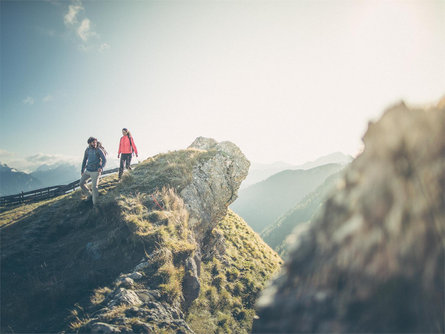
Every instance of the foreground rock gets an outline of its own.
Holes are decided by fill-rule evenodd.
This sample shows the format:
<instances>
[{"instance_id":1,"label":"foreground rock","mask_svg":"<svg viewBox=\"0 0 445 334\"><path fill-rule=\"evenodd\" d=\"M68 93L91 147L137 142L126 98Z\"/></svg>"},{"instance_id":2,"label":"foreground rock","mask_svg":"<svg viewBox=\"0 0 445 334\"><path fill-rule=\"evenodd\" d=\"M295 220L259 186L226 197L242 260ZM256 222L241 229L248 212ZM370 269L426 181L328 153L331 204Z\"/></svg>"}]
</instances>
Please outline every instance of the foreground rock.
<instances>
[{"instance_id":1,"label":"foreground rock","mask_svg":"<svg viewBox=\"0 0 445 334\"><path fill-rule=\"evenodd\" d=\"M445 315L444 309L445 181L445 105L427 110L413 109L401 104L388 110L378 122L370 125L364 138L365 150L348 169L336 194L328 199L322 214L309 228L305 226L295 233L296 242L282 273L265 291L257 304L259 319L254 322L253 332L277 333L328 332L358 333L362 332L409 333L430 333L443 332Z\"/></svg>"}]
</instances>

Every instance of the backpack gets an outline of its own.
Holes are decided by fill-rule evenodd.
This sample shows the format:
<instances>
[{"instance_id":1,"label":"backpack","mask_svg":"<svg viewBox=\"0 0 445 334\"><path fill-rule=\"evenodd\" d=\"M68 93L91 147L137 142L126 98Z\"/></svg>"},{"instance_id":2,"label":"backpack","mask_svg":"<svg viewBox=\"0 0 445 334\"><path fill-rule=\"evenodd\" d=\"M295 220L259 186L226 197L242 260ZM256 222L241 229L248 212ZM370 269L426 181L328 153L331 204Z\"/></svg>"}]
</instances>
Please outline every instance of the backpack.
<instances>
[{"instance_id":1,"label":"backpack","mask_svg":"<svg viewBox=\"0 0 445 334\"><path fill-rule=\"evenodd\" d=\"M105 157L107 155L107 151L106 150L102 144L101 142L97 142L97 148L102 149L100 150L104 153ZM98 154L97 151L96 154Z\"/></svg>"}]
</instances>

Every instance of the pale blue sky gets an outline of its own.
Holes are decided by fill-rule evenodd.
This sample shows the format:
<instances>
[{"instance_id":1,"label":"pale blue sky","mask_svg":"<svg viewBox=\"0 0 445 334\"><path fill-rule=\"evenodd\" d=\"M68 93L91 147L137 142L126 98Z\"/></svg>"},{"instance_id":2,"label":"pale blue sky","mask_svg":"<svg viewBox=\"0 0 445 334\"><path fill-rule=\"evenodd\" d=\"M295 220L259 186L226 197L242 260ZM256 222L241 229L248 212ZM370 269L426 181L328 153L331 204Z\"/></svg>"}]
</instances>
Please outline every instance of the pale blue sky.
<instances>
[{"instance_id":1,"label":"pale blue sky","mask_svg":"<svg viewBox=\"0 0 445 334\"><path fill-rule=\"evenodd\" d=\"M121 127L131 130L143 158L162 152L187 147L197 135L236 142L251 161L258 162L286 161L290 163L300 163L337 151L355 155L359 151L368 120L378 118L386 107L403 99L412 104L434 103L445 94L445 1L160 1L1 1L1 96L0 161L18 168L29 169L40 163L80 159L89 136L93 135L103 141L110 154L111 162L115 164Z\"/></svg>"}]
</instances>

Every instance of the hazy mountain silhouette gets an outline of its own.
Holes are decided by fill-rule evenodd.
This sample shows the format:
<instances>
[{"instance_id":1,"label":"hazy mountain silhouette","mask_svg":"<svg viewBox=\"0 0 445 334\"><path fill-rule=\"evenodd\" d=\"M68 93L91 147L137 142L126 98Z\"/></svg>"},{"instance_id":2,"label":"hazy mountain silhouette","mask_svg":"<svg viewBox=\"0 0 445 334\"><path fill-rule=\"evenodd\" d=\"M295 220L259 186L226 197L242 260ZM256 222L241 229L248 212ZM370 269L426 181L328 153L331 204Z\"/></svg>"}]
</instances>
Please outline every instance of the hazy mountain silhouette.
<instances>
[{"instance_id":1,"label":"hazy mountain silhouette","mask_svg":"<svg viewBox=\"0 0 445 334\"><path fill-rule=\"evenodd\" d=\"M314 191L307 195L294 207L278 219L275 223L264 230L261 236L265 242L283 257L287 254L288 246L285 239L291 234L295 227L303 223L309 223L322 206L330 192L334 189L336 181L340 178L341 171L330 176Z\"/></svg>"},{"instance_id":2,"label":"hazy mountain silhouette","mask_svg":"<svg viewBox=\"0 0 445 334\"><path fill-rule=\"evenodd\" d=\"M265 228L272 224L282 215L294 206L306 195L313 191L326 180L326 178L342 169L344 165L338 164L330 164L307 170L287 170L276 174L261 182L240 191L239 197L231 206L256 232L260 232Z\"/></svg>"},{"instance_id":3,"label":"hazy mountain silhouette","mask_svg":"<svg viewBox=\"0 0 445 334\"><path fill-rule=\"evenodd\" d=\"M66 184L74 181L80 178L80 167L66 163L55 165L43 165L31 173L30 175L40 180L43 187L51 186L60 185Z\"/></svg>"},{"instance_id":4,"label":"hazy mountain silhouette","mask_svg":"<svg viewBox=\"0 0 445 334\"><path fill-rule=\"evenodd\" d=\"M0 195L4 196L28 191L42 187L42 182L35 177L29 174L22 172L10 167L5 164L0 164Z\"/></svg>"},{"instance_id":5,"label":"hazy mountain silhouette","mask_svg":"<svg viewBox=\"0 0 445 334\"><path fill-rule=\"evenodd\" d=\"M291 164L284 162L277 162L269 164L253 163L250 168L249 173L245 181L241 184L241 189L245 189L250 186L254 184L262 181L273 175L285 170L309 169L324 165L333 163L338 164L345 165L351 162L353 158L349 155L340 152L336 152L331 154L321 157L313 161L307 162L303 164L299 165Z\"/></svg>"}]
</instances>

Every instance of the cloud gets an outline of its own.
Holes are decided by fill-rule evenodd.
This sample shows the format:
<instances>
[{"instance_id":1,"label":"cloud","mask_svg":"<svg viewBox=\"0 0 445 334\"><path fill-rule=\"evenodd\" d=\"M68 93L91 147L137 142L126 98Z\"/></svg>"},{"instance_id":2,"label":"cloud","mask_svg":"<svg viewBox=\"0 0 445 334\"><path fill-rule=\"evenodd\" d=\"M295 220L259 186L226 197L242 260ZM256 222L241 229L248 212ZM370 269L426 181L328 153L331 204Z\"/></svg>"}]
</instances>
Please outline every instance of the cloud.
<instances>
[{"instance_id":1,"label":"cloud","mask_svg":"<svg viewBox=\"0 0 445 334\"><path fill-rule=\"evenodd\" d=\"M0 150L0 161L4 161L2 160L10 158L14 156L14 154L8 151L1 149Z\"/></svg>"},{"instance_id":2,"label":"cloud","mask_svg":"<svg viewBox=\"0 0 445 334\"><path fill-rule=\"evenodd\" d=\"M76 3L78 4L73 5L69 5L68 9L68 13L64 16L64 21L66 25L73 25L77 23L78 23L77 16L77 15L80 11L84 9L80 2Z\"/></svg>"},{"instance_id":3,"label":"cloud","mask_svg":"<svg viewBox=\"0 0 445 334\"><path fill-rule=\"evenodd\" d=\"M78 156L72 156L53 154L37 153L37 154L26 157L23 159L23 163L27 168L28 170L32 170L37 168L43 165L47 165L52 166L63 164L69 164L76 165L80 163L82 157Z\"/></svg>"},{"instance_id":4,"label":"cloud","mask_svg":"<svg viewBox=\"0 0 445 334\"><path fill-rule=\"evenodd\" d=\"M34 155L26 157L25 160L29 162L47 163L51 163L55 160L57 160L57 155L46 154L42 153L39 153Z\"/></svg>"},{"instance_id":5,"label":"cloud","mask_svg":"<svg viewBox=\"0 0 445 334\"><path fill-rule=\"evenodd\" d=\"M42 101L45 103L52 101L54 100L52 99L54 99L52 95L48 94L50 95L48 95L44 97L43 97Z\"/></svg>"},{"instance_id":6,"label":"cloud","mask_svg":"<svg viewBox=\"0 0 445 334\"><path fill-rule=\"evenodd\" d=\"M81 44L79 45L79 49L84 51L95 50L102 52L110 47L109 43L99 42L99 35L94 29L94 25L91 21L85 14L85 8L80 0L74 0L71 5L68 6L68 10L64 16L64 22L68 29L81 40ZM94 36L96 40L93 39Z\"/></svg>"},{"instance_id":7,"label":"cloud","mask_svg":"<svg viewBox=\"0 0 445 334\"><path fill-rule=\"evenodd\" d=\"M29 173L44 165L55 167L63 164L67 164L76 166L80 166L82 159L82 155L74 156L54 154L39 153L29 156L25 157L16 155L16 154L0 148L0 162L5 163L11 168L15 168L18 170L23 171Z\"/></svg>"},{"instance_id":8,"label":"cloud","mask_svg":"<svg viewBox=\"0 0 445 334\"><path fill-rule=\"evenodd\" d=\"M85 42L89 39L90 36L95 34L95 33L91 31L90 22L91 21L87 18L86 18L84 19L83 19L80 25L77 30L77 33L80 38Z\"/></svg>"},{"instance_id":9,"label":"cloud","mask_svg":"<svg viewBox=\"0 0 445 334\"><path fill-rule=\"evenodd\" d=\"M25 98L22 102L27 105L33 105L35 101L34 100L32 97L29 96Z\"/></svg>"},{"instance_id":10,"label":"cloud","mask_svg":"<svg viewBox=\"0 0 445 334\"><path fill-rule=\"evenodd\" d=\"M99 48L99 51L102 52L110 48L111 46L107 43L102 43Z\"/></svg>"}]
</instances>

